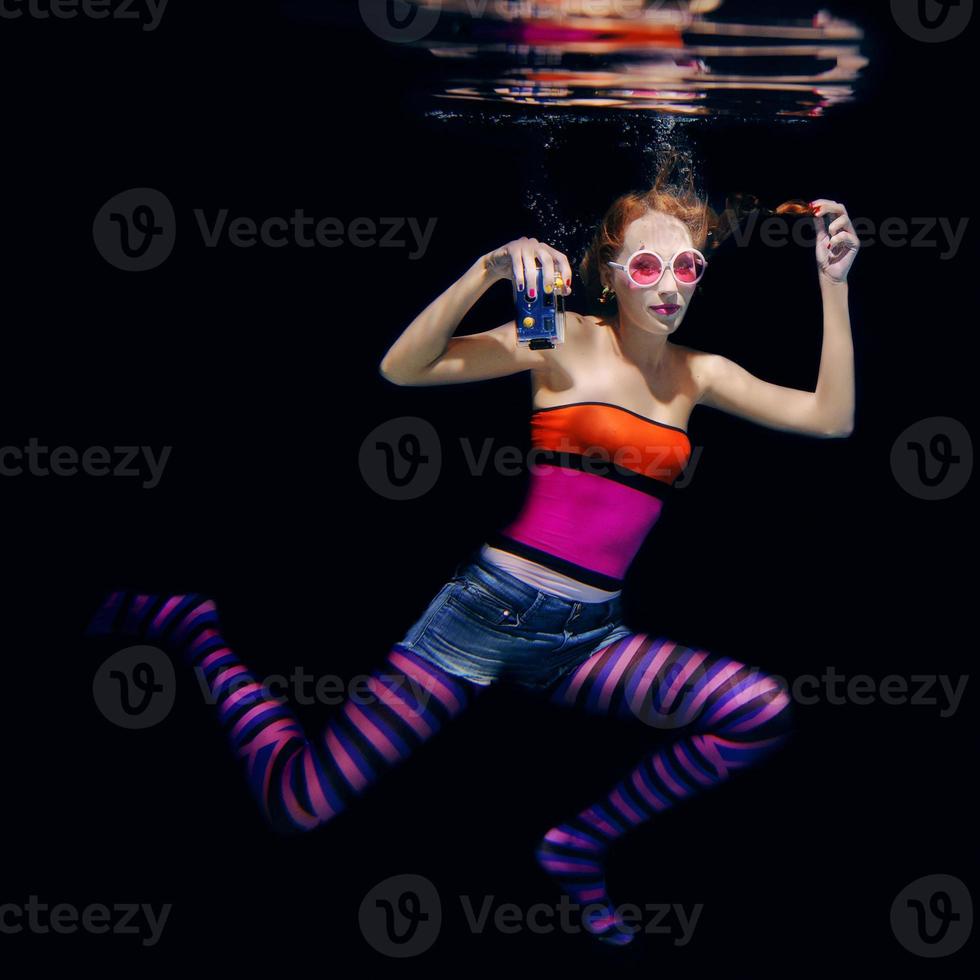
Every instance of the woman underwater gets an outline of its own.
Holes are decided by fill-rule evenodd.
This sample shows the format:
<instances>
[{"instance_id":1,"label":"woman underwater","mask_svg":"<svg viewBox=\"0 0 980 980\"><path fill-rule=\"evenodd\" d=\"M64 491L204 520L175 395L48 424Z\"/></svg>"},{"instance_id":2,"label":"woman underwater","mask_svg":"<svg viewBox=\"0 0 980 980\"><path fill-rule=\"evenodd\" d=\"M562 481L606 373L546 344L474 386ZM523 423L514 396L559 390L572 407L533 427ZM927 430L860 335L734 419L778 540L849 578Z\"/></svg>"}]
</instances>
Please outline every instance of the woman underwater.
<instances>
[{"instance_id":1,"label":"woman underwater","mask_svg":"<svg viewBox=\"0 0 980 980\"><path fill-rule=\"evenodd\" d=\"M512 277L521 291L541 267L546 284L560 276L569 295L573 273L565 254L532 238L520 238L482 256L403 331L381 361L381 375L398 385L433 385L483 380L529 371L532 379L532 443L537 454L527 497L518 516L457 565L453 575L368 679L373 699L348 700L311 740L288 707L273 697L227 645L214 602L204 596L111 592L92 620L90 635L127 634L172 649L207 679L224 730L267 822L284 835L309 831L326 823L460 713L490 684L508 681L539 692L552 703L677 730L676 737L649 753L599 800L544 834L535 850L538 864L579 907L587 930L612 945L629 943L637 930L614 905L605 885L606 855L614 841L676 803L718 784L783 745L792 734L791 703L785 682L732 659L628 628L621 619L621 583L692 451L686 424L695 405L707 405L769 427L816 437L846 437L852 430L855 398L846 278L859 244L843 204L822 198L796 209L812 215L824 318L819 379L813 392L766 383L727 358L672 343L707 269L703 250L715 246L733 228L729 209L719 218L689 185L668 185L669 160L648 192L623 194L605 213L579 269L584 282L611 313L597 317L566 312L564 343L550 350L518 345L514 320L482 333L453 337L464 315L492 283Z\"/></svg>"}]
</instances>

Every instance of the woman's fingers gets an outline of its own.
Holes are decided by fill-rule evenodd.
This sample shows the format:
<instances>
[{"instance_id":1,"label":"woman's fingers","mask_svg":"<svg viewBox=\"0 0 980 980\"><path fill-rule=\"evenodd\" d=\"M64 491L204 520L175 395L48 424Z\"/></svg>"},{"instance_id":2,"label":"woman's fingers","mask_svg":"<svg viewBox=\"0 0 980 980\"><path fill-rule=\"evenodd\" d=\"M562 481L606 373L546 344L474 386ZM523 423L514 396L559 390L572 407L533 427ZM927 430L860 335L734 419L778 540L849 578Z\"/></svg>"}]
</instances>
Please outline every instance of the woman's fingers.
<instances>
[{"instance_id":1,"label":"woman's fingers","mask_svg":"<svg viewBox=\"0 0 980 980\"><path fill-rule=\"evenodd\" d=\"M827 199L819 199L810 203L813 210L813 219L816 230L816 257L822 275L834 282L844 282L861 244L845 208L841 203ZM824 227L824 218L829 219L828 228Z\"/></svg>"},{"instance_id":2,"label":"woman's fingers","mask_svg":"<svg viewBox=\"0 0 980 980\"><path fill-rule=\"evenodd\" d=\"M532 295L532 291L536 291L537 285L537 272L535 248L536 244L536 239L521 239L521 252L525 285L529 296Z\"/></svg>"},{"instance_id":3,"label":"woman's fingers","mask_svg":"<svg viewBox=\"0 0 980 980\"><path fill-rule=\"evenodd\" d=\"M845 245L849 248L855 249L859 247L859 242L856 235L848 231L843 231L830 237L828 244L828 248L833 251L839 245Z\"/></svg>"},{"instance_id":4,"label":"woman's fingers","mask_svg":"<svg viewBox=\"0 0 980 980\"><path fill-rule=\"evenodd\" d=\"M555 277L555 264L552 251L548 246L542 243L538 243L536 254L541 264L543 289L547 292L553 289Z\"/></svg>"},{"instance_id":5,"label":"woman's fingers","mask_svg":"<svg viewBox=\"0 0 980 980\"><path fill-rule=\"evenodd\" d=\"M571 282L572 272L570 264L566 256L561 252L557 250L553 250L553 254L555 258L556 270L556 274L562 279L563 283L564 292L568 294L571 290Z\"/></svg>"},{"instance_id":6,"label":"woman's fingers","mask_svg":"<svg viewBox=\"0 0 980 980\"><path fill-rule=\"evenodd\" d=\"M837 202L827 199L817 199L810 202L812 208L816 208L816 215L838 214L845 213L845 209L843 205Z\"/></svg>"},{"instance_id":7,"label":"woman's fingers","mask_svg":"<svg viewBox=\"0 0 980 980\"><path fill-rule=\"evenodd\" d=\"M545 281L554 284L555 279L559 279L563 282L561 288L564 293L570 292L571 268L567 258L561 251L542 243L538 254L541 260Z\"/></svg>"},{"instance_id":8,"label":"woman's fingers","mask_svg":"<svg viewBox=\"0 0 980 980\"><path fill-rule=\"evenodd\" d=\"M538 268L542 271L542 282L553 286L555 279L560 278L563 283L562 289L566 292L570 292L572 269L567 257L561 252L534 238L523 237L508 244L504 250L510 258L514 280L519 291L526 289L530 297L532 290L537 290Z\"/></svg>"},{"instance_id":9,"label":"woman's fingers","mask_svg":"<svg viewBox=\"0 0 980 980\"><path fill-rule=\"evenodd\" d=\"M835 243L844 240L839 237L840 233L845 232L849 233L855 238L850 219L843 204L829 199L817 199L809 203L814 210L813 220L816 231L817 245L832 248ZM825 227L824 217L832 217L829 226Z\"/></svg>"},{"instance_id":10,"label":"woman's fingers","mask_svg":"<svg viewBox=\"0 0 980 980\"><path fill-rule=\"evenodd\" d=\"M524 290L524 281L522 257L520 250L512 246L507 246L507 253L510 260L512 275L519 291Z\"/></svg>"},{"instance_id":11,"label":"woman's fingers","mask_svg":"<svg viewBox=\"0 0 980 980\"><path fill-rule=\"evenodd\" d=\"M823 217L816 213L812 218L816 234L816 243L818 247L825 245L829 238Z\"/></svg>"}]
</instances>

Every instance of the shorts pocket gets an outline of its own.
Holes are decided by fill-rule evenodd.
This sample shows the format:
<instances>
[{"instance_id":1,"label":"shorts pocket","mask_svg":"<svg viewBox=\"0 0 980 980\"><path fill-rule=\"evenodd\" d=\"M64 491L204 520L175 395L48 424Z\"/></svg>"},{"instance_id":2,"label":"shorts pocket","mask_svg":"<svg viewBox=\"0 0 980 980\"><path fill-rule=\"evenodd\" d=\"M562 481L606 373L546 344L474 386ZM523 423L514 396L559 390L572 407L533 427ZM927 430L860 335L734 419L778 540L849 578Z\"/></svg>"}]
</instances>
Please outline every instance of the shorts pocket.
<instances>
[{"instance_id":1,"label":"shorts pocket","mask_svg":"<svg viewBox=\"0 0 980 980\"><path fill-rule=\"evenodd\" d=\"M411 645L418 641L422 636L435 616L445 604L450 594L456 587L455 583L449 582L442 587L426 608L422 614L403 636L400 642L404 644Z\"/></svg>"},{"instance_id":2,"label":"shorts pocket","mask_svg":"<svg viewBox=\"0 0 980 980\"><path fill-rule=\"evenodd\" d=\"M447 604L457 607L468 615L493 627L515 627L521 624L521 615L507 600L488 591L483 585L464 578L457 582L456 587L450 591L446 600Z\"/></svg>"}]
</instances>

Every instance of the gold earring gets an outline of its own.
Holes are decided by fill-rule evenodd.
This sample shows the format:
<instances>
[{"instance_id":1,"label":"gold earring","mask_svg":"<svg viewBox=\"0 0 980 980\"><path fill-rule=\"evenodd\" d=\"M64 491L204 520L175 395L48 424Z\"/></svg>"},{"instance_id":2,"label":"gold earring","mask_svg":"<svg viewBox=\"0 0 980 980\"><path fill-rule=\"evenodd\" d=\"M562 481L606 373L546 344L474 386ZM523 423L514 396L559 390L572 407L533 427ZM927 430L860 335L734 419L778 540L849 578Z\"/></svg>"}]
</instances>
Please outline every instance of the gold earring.
<instances>
[{"instance_id":1,"label":"gold earring","mask_svg":"<svg viewBox=\"0 0 980 980\"><path fill-rule=\"evenodd\" d=\"M608 286L604 286L601 294L598 299L599 304L605 304L610 298L615 300L616 296L615 291L610 289Z\"/></svg>"}]
</instances>

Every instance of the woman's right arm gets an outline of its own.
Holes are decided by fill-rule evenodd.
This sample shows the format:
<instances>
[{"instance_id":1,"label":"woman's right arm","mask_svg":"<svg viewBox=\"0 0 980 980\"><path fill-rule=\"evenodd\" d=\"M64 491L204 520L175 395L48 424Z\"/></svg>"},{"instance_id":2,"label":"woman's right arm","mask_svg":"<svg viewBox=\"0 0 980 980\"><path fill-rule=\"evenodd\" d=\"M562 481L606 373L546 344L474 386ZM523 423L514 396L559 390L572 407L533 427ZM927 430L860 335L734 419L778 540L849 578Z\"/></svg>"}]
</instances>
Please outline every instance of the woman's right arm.
<instances>
[{"instance_id":1,"label":"woman's right arm","mask_svg":"<svg viewBox=\"0 0 980 980\"><path fill-rule=\"evenodd\" d=\"M522 239L480 257L462 276L423 310L388 349L379 366L381 375L397 385L427 385L457 383L500 377L547 365L546 353L517 343L516 325L514 319L485 332L457 337L452 336L465 314L494 282L514 276L522 284L535 268L535 259L540 260L547 278L557 271L570 280L571 270L564 255L533 239Z\"/></svg>"}]
</instances>

